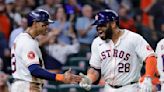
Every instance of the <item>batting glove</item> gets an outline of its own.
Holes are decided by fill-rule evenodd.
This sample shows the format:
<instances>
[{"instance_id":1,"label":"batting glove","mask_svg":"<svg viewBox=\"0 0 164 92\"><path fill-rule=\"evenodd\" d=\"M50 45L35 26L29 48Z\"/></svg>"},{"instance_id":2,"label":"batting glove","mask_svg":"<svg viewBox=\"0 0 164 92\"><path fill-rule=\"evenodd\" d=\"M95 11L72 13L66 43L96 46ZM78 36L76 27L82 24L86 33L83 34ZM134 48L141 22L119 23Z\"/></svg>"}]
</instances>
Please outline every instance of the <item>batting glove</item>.
<instances>
[{"instance_id":1,"label":"batting glove","mask_svg":"<svg viewBox=\"0 0 164 92\"><path fill-rule=\"evenodd\" d=\"M81 82L79 83L80 87L81 87L87 90L88 92L91 88L92 80L87 77L89 76L87 76L82 73L79 74L82 78Z\"/></svg>"},{"instance_id":2,"label":"batting glove","mask_svg":"<svg viewBox=\"0 0 164 92\"><path fill-rule=\"evenodd\" d=\"M141 92L152 92L152 81L150 77L145 77L143 82L141 84Z\"/></svg>"}]
</instances>

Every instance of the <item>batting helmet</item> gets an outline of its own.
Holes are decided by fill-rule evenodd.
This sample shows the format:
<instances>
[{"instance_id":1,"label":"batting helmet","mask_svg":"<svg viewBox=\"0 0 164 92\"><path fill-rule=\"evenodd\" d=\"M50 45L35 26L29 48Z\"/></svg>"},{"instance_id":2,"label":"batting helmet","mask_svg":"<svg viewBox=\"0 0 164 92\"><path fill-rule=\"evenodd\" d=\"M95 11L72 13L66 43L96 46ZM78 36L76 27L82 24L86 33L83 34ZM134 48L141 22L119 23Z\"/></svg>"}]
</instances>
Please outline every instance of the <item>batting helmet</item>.
<instances>
[{"instance_id":1,"label":"batting helmet","mask_svg":"<svg viewBox=\"0 0 164 92\"><path fill-rule=\"evenodd\" d=\"M98 12L95 17L95 23L94 21L93 25L99 25L107 23L107 22L116 21L116 24L119 25L119 17L117 13L115 11L111 10L105 10Z\"/></svg>"},{"instance_id":2,"label":"batting helmet","mask_svg":"<svg viewBox=\"0 0 164 92\"><path fill-rule=\"evenodd\" d=\"M32 26L32 24L34 21L39 22L53 23L53 22L50 18L50 17L49 13L45 10L41 9L37 9L37 10L32 11L28 14L27 18L28 24L28 26Z\"/></svg>"}]
</instances>

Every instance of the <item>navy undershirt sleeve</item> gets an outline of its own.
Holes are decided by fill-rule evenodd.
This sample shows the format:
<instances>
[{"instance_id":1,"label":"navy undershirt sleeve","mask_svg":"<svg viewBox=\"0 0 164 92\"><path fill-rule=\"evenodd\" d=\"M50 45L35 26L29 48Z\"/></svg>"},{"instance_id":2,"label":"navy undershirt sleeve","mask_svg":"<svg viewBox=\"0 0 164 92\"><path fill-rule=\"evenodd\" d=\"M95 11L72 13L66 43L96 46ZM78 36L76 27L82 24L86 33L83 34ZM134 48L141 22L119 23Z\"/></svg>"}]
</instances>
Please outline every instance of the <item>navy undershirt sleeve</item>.
<instances>
[{"instance_id":1,"label":"navy undershirt sleeve","mask_svg":"<svg viewBox=\"0 0 164 92\"><path fill-rule=\"evenodd\" d=\"M31 75L36 77L39 78L48 80L52 80L55 81L56 75L55 73L51 73L46 70L41 68L39 64L33 64L29 66L28 69L30 71Z\"/></svg>"}]
</instances>

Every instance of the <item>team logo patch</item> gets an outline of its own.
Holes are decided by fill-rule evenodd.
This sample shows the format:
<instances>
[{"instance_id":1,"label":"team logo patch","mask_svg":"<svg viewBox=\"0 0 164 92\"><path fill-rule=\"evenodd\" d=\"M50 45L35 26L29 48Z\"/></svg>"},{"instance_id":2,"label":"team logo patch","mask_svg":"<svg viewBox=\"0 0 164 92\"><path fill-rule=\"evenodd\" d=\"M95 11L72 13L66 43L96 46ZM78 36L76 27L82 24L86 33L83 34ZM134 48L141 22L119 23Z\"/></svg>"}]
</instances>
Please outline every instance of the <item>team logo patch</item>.
<instances>
[{"instance_id":1,"label":"team logo patch","mask_svg":"<svg viewBox=\"0 0 164 92\"><path fill-rule=\"evenodd\" d=\"M148 46L147 44L146 49L150 51L153 50L149 44Z\"/></svg>"},{"instance_id":2,"label":"team logo patch","mask_svg":"<svg viewBox=\"0 0 164 92\"><path fill-rule=\"evenodd\" d=\"M32 51L30 51L27 56L28 56L29 59L34 59L35 57L35 53Z\"/></svg>"}]
</instances>

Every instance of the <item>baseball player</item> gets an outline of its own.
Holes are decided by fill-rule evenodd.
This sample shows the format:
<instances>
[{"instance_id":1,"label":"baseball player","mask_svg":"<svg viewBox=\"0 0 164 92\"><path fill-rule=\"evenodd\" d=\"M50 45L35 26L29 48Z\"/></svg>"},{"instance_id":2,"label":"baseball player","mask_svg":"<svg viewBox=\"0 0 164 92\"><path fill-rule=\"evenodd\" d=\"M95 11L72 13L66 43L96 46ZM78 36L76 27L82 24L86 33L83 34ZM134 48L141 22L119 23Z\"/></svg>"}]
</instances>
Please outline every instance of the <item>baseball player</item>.
<instances>
[{"instance_id":1,"label":"baseball player","mask_svg":"<svg viewBox=\"0 0 164 92\"><path fill-rule=\"evenodd\" d=\"M161 92L164 92L164 39L162 39L162 40L158 42L156 49L157 59L157 68L160 75L161 88Z\"/></svg>"},{"instance_id":2,"label":"baseball player","mask_svg":"<svg viewBox=\"0 0 164 92\"><path fill-rule=\"evenodd\" d=\"M43 81L42 79L50 80L59 81L66 83L73 83L77 82L81 80L81 77L70 73L71 70L66 71L64 74L57 74L51 73L45 70L44 67L44 63L42 57L41 50L40 52L38 41L34 38L37 38L35 37L41 34L45 34L47 30L48 26L48 24L53 22L53 21L49 19L49 14L47 11L43 10L37 10L30 12L28 15L28 27L26 31L27 32L22 33L15 38L14 45L13 45L11 50L12 62L12 74L14 79L15 79L13 84L12 85L11 92L41 92L42 88Z\"/></svg>"},{"instance_id":3,"label":"baseball player","mask_svg":"<svg viewBox=\"0 0 164 92\"><path fill-rule=\"evenodd\" d=\"M140 89L139 86L138 81L140 77L140 71L144 60L146 64L146 76L143 81L141 85L141 90L140 92L152 92L152 83L151 79L154 75L156 66L156 60L154 52L148 43L140 35L125 29L120 29L119 26L119 17L117 13L115 11L111 10L105 10L97 13L95 17L95 21L93 25L97 25L97 31L99 36L96 38L94 40L91 47L91 57L89 62L91 67L88 71L87 75L81 74L83 73L79 74L83 77L79 85L87 90L91 89L91 84L96 82L99 78L102 75L105 79L106 84L105 85L104 92L139 92Z\"/></svg>"}]
</instances>

